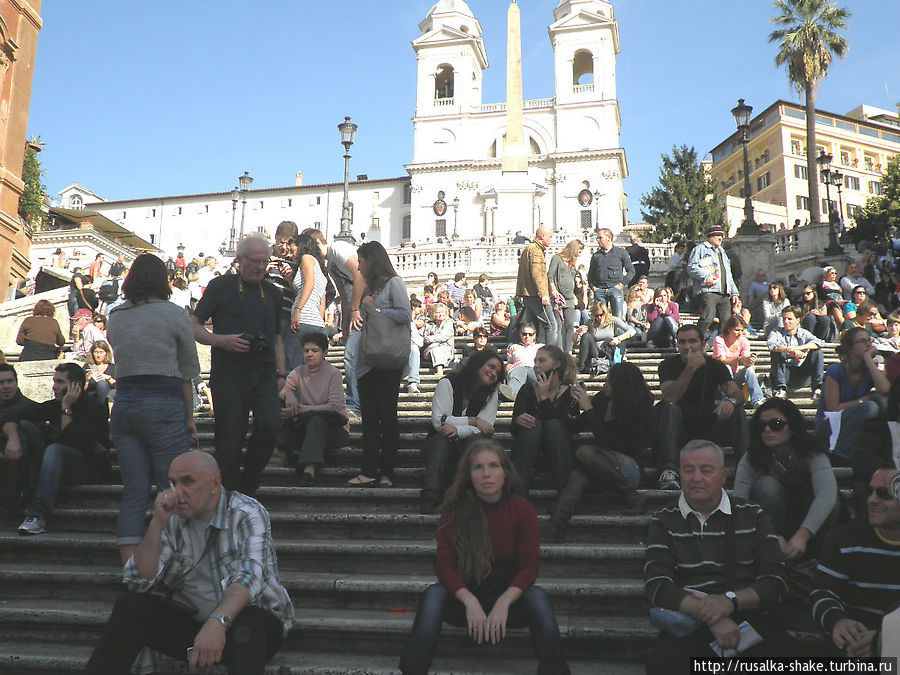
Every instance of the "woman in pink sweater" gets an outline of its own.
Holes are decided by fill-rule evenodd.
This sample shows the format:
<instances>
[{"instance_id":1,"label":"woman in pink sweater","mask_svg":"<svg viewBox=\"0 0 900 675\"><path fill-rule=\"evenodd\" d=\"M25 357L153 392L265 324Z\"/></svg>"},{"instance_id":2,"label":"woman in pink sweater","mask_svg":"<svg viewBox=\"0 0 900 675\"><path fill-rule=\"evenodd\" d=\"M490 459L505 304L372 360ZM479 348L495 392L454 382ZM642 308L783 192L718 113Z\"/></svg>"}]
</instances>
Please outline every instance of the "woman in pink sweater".
<instances>
[{"instance_id":1,"label":"woman in pink sweater","mask_svg":"<svg viewBox=\"0 0 900 675\"><path fill-rule=\"evenodd\" d=\"M303 336L302 345L304 362L289 374L279 396L285 401L281 413L284 421L278 443L290 461L295 459L301 486L315 486L317 482L317 470L324 464L324 449L340 447L349 444L349 418L340 371L324 359L328 349L328 339L323 333L308 333Z\"/></svg>"},{"instance_id":2,"label":"woman in pink sweater","mask_svg":"<svg viewBox=\"0 0 900 675\"><path fill-rule=\"evenodd\" d=\"M430 668L443 622L466 628L469 636L479 645L483 642L498 643L506 636L506 627L529 627L539 660L538 672L553 675L569 673L554 612L547 593L534 585L539 565L539 536L536 513L531 503L515 494L519 478L504 449L493 440L479 440L470 445L461 459L455 479L446 496L439 525L436 566L439 582L427 589L419 605L411 635L400 659L400 669L403 674L425 675Z\"/></svg>"}]
</instances>

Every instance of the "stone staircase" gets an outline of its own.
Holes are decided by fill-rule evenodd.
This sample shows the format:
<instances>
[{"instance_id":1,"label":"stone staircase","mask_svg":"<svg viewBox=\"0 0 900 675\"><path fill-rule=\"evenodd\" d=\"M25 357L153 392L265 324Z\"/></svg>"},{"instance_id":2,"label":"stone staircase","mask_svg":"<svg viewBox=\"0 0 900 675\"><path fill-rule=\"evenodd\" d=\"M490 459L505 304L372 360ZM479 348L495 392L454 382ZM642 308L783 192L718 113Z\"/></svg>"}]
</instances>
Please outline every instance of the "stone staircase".
<instances>
[{"instance_id":1,"label":"stone staircase","mask_svg":"<svg viewBox=\"0 0 900 675\"><path fill-rule=\"evenodd\" d=\"M419 594L433 581L437 516L418 514L418 490L422 477L421 447L427 435L430 401L437 377L423 372L420 395L400 394L401 447L394 488L344 488L343 483L358 472L361 458L359 424L353 424L350 447L329 451L325 468L319 473L322 487L298 488L294 469L268 467L258 496L270 512L282 578L296 606L297 623L267 672L274 673L394 673L413 619ZM0 515L0 673L68 673L82 670L122 586L113 532L122 487L115 484L64 488L47 534L23 538L14 531L21 514ZM641 575L643 544L650 515L622 516L611 494L589 494L573 518L564 543L543 544L539 584L551 594L573 674L643 673L643 653L656 631L649 625ZM475 646L461 630L445 626L432 673L534 673L536 665L527 631L513 630L499 646ZM627 359L640 367L657 397L660 352L632 348ZM673 499L675 493L655 490L655 471L646 469L642 486L648 513ZM531 497L544 520L555 494L538 478ZM512 404L501 404L496 439L509 448ZM212 418L202 412L197 416L202 448L213 450ZM759 374L767 372L769 356L761 340L753 340ZM793 397L811 421L815 409L808 388ZM342 348L331 349L327 358L341 368ZM185 672L181 665L167 660L163 672ZM836 468L842 486L849 485L849 472ZM603 381L586 381L589 389L595 392ZM837 360L830 347L825 362Z\"/></svg>"}]
</instances>

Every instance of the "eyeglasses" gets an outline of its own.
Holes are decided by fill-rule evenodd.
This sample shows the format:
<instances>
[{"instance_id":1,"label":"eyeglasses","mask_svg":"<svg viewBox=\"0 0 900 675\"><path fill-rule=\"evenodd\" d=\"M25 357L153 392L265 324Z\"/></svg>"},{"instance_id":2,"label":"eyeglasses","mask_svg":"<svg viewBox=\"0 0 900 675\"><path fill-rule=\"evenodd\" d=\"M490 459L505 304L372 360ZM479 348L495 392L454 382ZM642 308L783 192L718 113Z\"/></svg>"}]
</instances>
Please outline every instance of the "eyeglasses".
<instances>
[{"instance_id":1,"label":"eyeglasses","mask_svg":"<svg viewBox=\"0 0 900 675\"><path fill-rule=\"evenodd\" d=\"M890 501L894 499L894 496L888 488L883 486L875 487L868 485L866 488L866 495L870 497L873 493L879 500L886 501Z\"/></svg>"},{"instance_id":2,"label":"eyeglasses","mask_svg":"<svg viewBox=\"0 0 900 675\"><path fill-rule=\"evenodd\" d=\"M764 432L768 428L775 432L780 431L789 425L786 420L779 418L775 418L767 421L759 420L756 424L757 429L760 433Z\"/></svg>"}]
</instances>

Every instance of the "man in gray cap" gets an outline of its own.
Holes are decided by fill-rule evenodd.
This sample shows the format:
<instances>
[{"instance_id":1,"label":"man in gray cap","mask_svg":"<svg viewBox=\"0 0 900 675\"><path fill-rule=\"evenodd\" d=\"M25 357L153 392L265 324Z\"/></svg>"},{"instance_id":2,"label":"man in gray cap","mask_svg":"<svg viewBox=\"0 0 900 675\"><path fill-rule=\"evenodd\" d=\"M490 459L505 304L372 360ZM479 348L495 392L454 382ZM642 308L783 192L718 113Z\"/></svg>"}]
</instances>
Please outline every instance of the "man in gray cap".
<instances>
[{"instance_id":1,"label":"man in gray cap","mask_svg":"<svg viewBox=\"0 0 900 675\"><path fill-rule=\"evenodd\" d=\"M715 317L718 316L720 329L732 314L732 297L740 295L733 278L729 259L722 245L725 233L720 225L713 225L708 229L706 241L698 244L691 253L686 270L692 279L694 296L700 300L701 314L698 325L706 338Z\"/></svg>"}]
</instances>

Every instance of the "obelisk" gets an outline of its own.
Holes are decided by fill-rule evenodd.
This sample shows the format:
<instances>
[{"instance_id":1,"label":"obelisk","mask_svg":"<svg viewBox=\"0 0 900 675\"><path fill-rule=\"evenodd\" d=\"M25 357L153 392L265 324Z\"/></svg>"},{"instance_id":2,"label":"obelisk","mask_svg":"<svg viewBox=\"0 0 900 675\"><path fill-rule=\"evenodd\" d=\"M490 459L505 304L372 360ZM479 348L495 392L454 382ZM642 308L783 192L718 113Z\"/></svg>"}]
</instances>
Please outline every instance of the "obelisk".
<instances>
[{"instance_id":1,"label":"obelisk","mask_svg":"<svg viewBox=\"0 0 900 675\"><path fill-rule=\"evenodd\" d=\"M524 141L523 124L523 102L520 12L516 0L512 0L508 10L507 73L506 119L506 136L502 158L502 172L527 172L527 152Z\"/></svg>"},{"instance_id":2,"label":"obelisk","mask_svg":"<svg viewBox=\"0 0 900 675\"><path fill-rule=\"evenodd\" d=\"M497 201L497 224L499 232L514 233L520 231L533 234L537 226L534 216L534 183L528 179L528 147L525 140L523 116L523 102L520 12L516 0L512 0L508 12L507 71L506 131L501 163L501 175L495 186Z\"/></svg>"}]
</instances>

